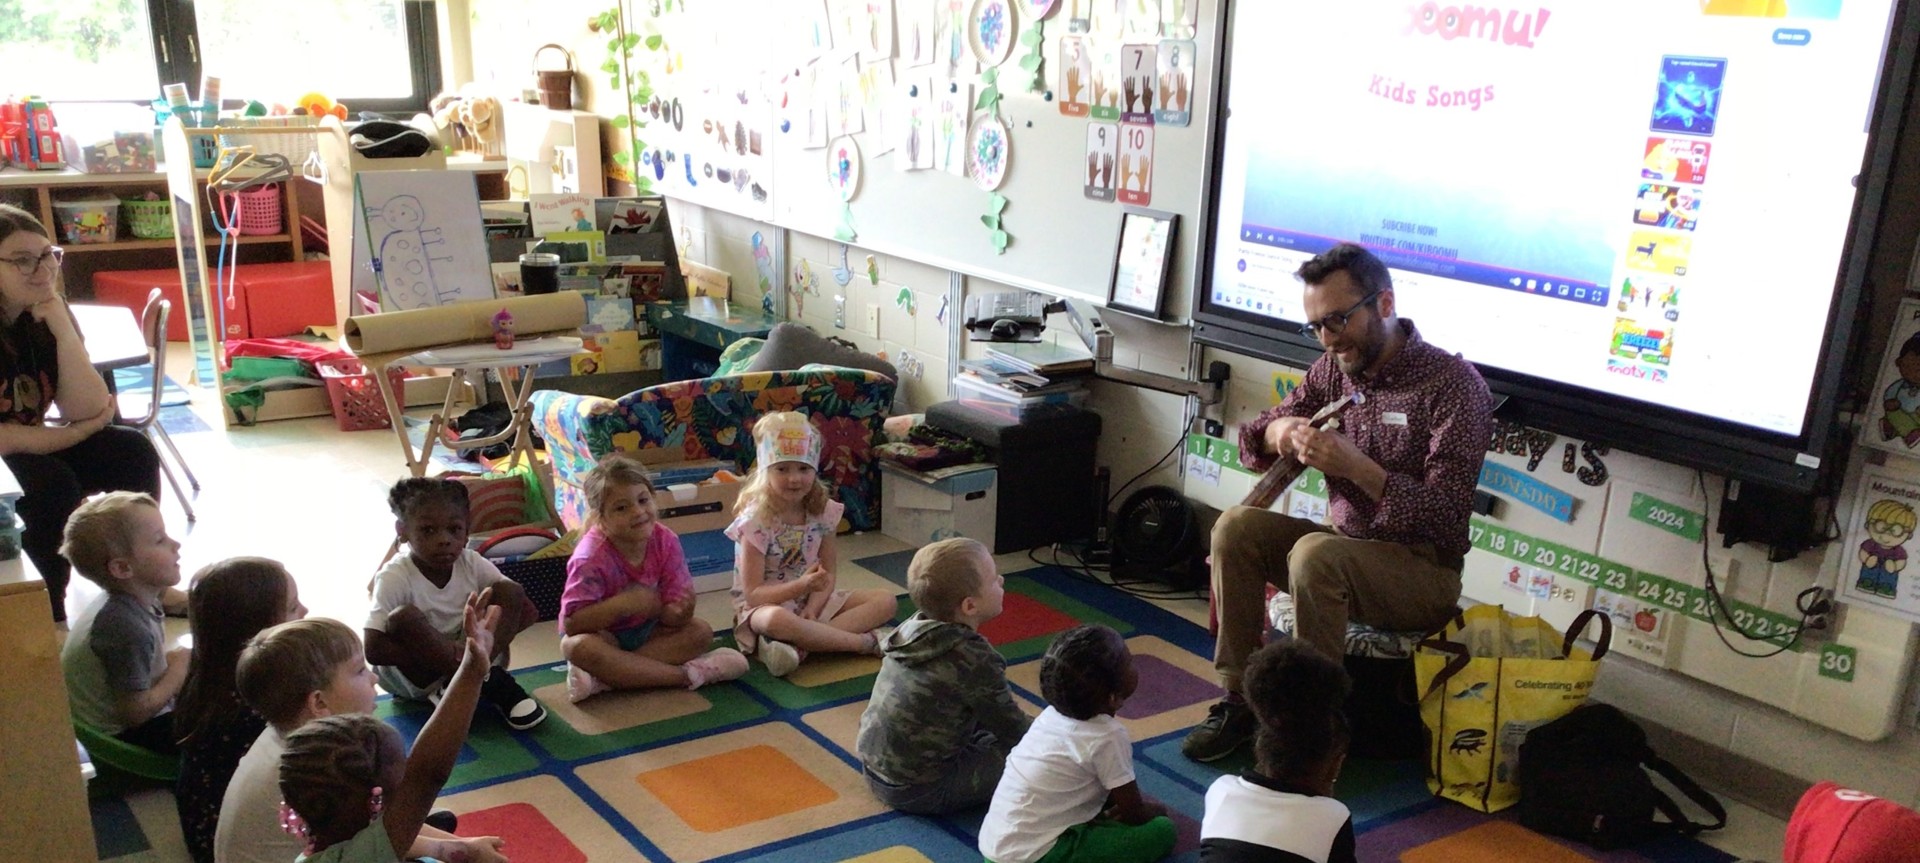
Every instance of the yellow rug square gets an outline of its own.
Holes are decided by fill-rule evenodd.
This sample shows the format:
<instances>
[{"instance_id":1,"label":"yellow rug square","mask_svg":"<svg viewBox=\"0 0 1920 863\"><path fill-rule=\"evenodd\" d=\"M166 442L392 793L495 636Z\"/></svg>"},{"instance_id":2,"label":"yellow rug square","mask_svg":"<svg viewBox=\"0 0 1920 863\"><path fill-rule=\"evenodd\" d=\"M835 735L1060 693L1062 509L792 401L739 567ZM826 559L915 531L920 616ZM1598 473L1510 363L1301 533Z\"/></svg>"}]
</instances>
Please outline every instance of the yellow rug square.
<instances>
[{"instance_id":1,"label":"yellow rug square","mask_svg":"<svg viewBox=\"0 0 1920 863\"><path fill-rule=\"evenodd\" d=\"M636 780L693 829L705 833L718 832L752 822L778 817L834 801L836 793L778 750L768 745L756 745L638 774ZM751 781L715 782L715 777L751 777Z\"/></svg>"},{"instance_id":2,"label":"yellow rug square","mask_svg":"<svg viewBox=\"0 0 1920 863\"><path fill-rule=\"evenodd\" d=\"M869 702L865 699L828 709L814 711L802 717L802 721L850 756L858 757L856 745L860 724Z\"/></svg>"},{"instance_id":3,"label":"yellow rug square","mask_svg":"<svg viewBox=\"0 0 1920 863\"><path fill-rule=\"evenodd\" d=\"M933 863L930 859L913 848L902 846L894 846L853 858L849 858L841 863Z\"/></svg>"},{"instance_id":4,"label":"yellow rug square","mask_svg":"<svg viewBox=\"0 0 1920 863\"><path fill-rule=\"evenodd\" d=\"M566 684L562 682L537 689L532 694L548 707L549 711L579 733L590 736L610 733L700 713L712 709L713 703L700 693L678 689L660 689L640 691L612 691L603 693L577 704L570 701L566 692Z\"/></svg>"},{"instance_id":5,"label":"yellow rug square","mask_svg":"<svg viewBox=\"0 0 1920 863\"><path fill-rule=\"evenodd\" d=\"M1531 863L1592 863L1590 858L1515 824L1494 821L1468 829L1403 852L1400 858L1401 863L1479 863L1490 860L1525 860Z\"/></svg>"},{"instance_id":6,"label":"yellow rug square","mask_svg":"<svg viewBox=\"0 0 1920 863\"><path fill-rule=\"evenodd\" d=\"M680 743L579 766L574 775L634 826L670 860L703 860L732 854L805 833L831 828L888 811L870 793L857 769L789 723L771 722L733 731L690 738Z\"/></svg>"}]
</instances>

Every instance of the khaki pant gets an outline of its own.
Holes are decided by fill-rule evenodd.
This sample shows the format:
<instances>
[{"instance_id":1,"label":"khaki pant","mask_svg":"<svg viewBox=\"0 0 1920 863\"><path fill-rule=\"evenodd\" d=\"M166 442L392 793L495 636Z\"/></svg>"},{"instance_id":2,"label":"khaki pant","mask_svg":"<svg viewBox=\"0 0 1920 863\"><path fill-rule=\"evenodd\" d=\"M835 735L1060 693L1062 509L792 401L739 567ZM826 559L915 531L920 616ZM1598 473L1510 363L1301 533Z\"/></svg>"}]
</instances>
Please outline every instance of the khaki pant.
<instances>
[{"instance_id":1,"label":"khaki pant","mask_svg":"<svg viewBox=\"0 0 1920 863\"><path fill-rule=\"evenodd\" d=\"M1215 662L1223 687L1238 692L1248 656L1260 646L1266 623L1264 585L1271 584L1290 594L1295 605L1295 636L1338 661L1345 651L1345 631L1350 620L1393 631L1435 630L1452 616L1461 592L1459 561L1440 562L1431 546L1348 538L1320 524L1266 510L1237 505L1222 515L1211 532L1212 592L1218 627Z\"/></svg>"}]
</instances>

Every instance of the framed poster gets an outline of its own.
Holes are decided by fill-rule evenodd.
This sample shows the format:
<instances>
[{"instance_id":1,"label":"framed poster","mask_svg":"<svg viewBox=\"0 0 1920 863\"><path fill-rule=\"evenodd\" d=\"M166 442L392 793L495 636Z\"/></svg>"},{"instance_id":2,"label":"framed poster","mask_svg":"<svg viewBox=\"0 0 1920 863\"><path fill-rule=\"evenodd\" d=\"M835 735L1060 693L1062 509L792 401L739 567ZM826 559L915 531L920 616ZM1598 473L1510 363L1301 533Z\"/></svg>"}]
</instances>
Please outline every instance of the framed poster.
<instances>
[{"instance_id":1,"label":"framed poster","mask_svg":"<svg viewBox=\"0 0 1920 863\"><path fill-rule=\"evenodd\" d=\"M1123 214L1107 304L1110 308L1158 320L1165 320L1162 306L1174 249L1173 239L1178 219L1178 214L1128 207Z\"/></svg>"}]
</instances>

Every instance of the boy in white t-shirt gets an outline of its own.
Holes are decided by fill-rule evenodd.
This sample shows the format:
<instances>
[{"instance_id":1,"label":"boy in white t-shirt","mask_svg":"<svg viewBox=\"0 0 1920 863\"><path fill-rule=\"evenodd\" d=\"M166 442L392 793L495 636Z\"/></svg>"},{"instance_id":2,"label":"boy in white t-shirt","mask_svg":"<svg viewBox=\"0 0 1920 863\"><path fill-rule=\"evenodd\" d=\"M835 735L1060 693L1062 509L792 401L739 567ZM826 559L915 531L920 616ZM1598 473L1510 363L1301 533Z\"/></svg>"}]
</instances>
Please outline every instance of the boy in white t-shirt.
<instances>
[{"instance_id":1,"label":"boy in white t-shirt","mask_svg":"<svg viewBox=\"0 0 1920 863\"><path fill-rule=\"evenodd\" d=\"M239 763L222 800L214 846L218 863L289 863L304 851L304 842L285 831L281 824L279 772L286 736L310 721L324 716L371 713L375 706L374 678L365 660L359 640L349 626L330 619L310 618L280 624L256 634L242 653L236 668L236 687L243 700L270 722ZM462 838L449 833L443 820L440 826L423 826L408 856L485 863L505 863L498 837Z\"/></svg>"},{"instance_id":2,"label":"boy in white t-shirt","mask_svg":"<svg viewBox=\"0 0 1920 863\"><path fill-rule=\"evenodd\" d=\"M463 614L468 597L493 587L492 604L502 608L492 666L482 688L482 700L497 709L511 729L530 730L545 720L548 711L516 682L506 668L513 637L538 621L538 613L522 587L504 576L492 563L468 547L469 503L466 487L448 478L411 478L395 483L388 500L396 519L396 532L406 545L373 577L372 606L365 624L365 651L382 686L396 697L434 702L460 664L464 649Z\"/></svg>"},{"instance_id":3,"label":"boy in white t-shirt","mask_svg":"<svg viewBox=\"0 0 1920 863\"><path fill-rule=\"evenodd\" d=\"M1176 839L1175 828L1162 806L1141 794L1133 769L1131 740L1125 728L1114 716L1139 683L1126 642L1112 628L1085 624L1056 637L1041 661L1041 688L1049 704L1010 753L979 834L979 851L992 863L1152 863L1170 854Z\"/></svg>"}]
</instances>

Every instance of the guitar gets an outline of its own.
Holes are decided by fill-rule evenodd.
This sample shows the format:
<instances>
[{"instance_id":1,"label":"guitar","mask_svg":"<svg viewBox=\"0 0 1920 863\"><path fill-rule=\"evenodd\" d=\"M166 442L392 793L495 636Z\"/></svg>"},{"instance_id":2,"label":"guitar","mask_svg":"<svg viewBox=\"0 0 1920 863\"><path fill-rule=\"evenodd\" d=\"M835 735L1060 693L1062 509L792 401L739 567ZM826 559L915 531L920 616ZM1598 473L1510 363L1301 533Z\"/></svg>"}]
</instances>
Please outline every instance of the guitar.
<instances>
[{"instance_id":1,"label":"guitar","mask_svg":"<svg viewBox=\"0 0 1920 863\"><path fill-rule=\"evenodd\" d=\"M1292 455L1280 457L1257 481L1241 505L1262 509L1270 507L1277 499L1299 476L1305 469L1305 465ZM1310 426L1325 431L1336 431L1340 428L1339 414L1350 404L1356 401L1354 394L1348 394L1320 409L1308 421Z\"/></svg>"}]
</instances>

